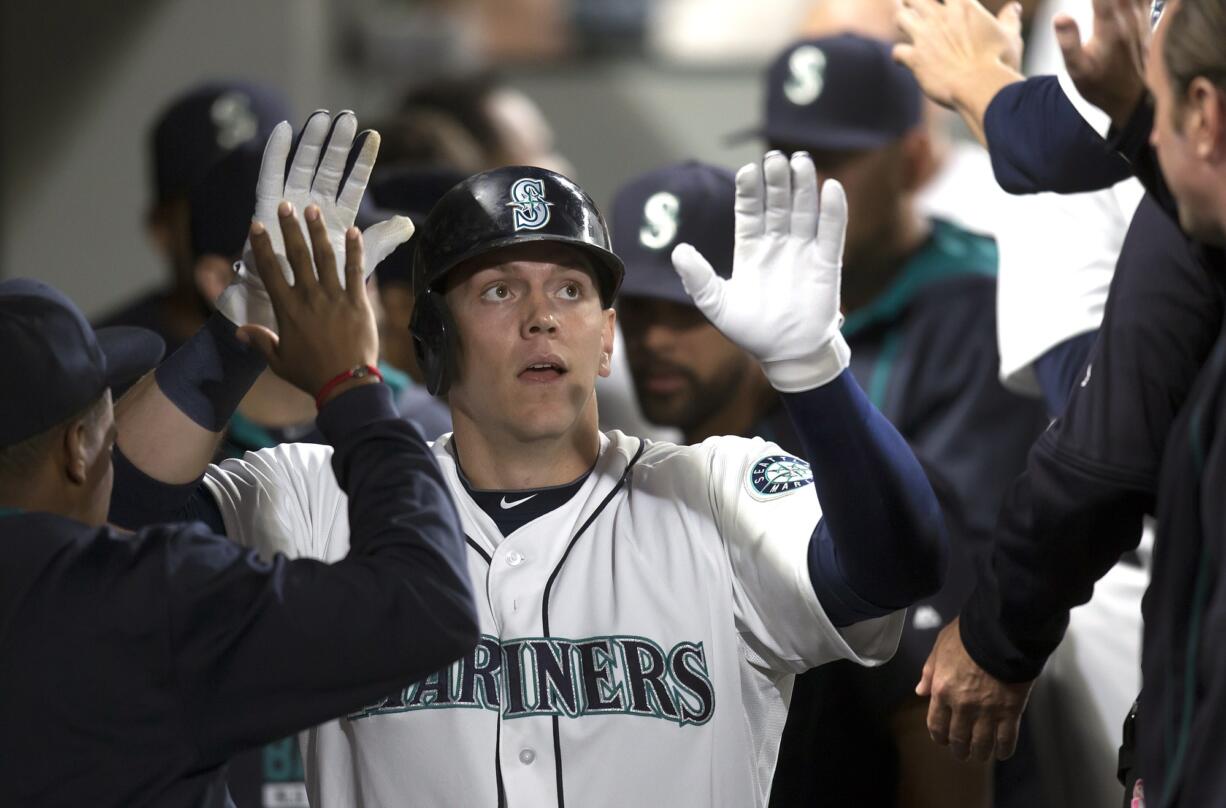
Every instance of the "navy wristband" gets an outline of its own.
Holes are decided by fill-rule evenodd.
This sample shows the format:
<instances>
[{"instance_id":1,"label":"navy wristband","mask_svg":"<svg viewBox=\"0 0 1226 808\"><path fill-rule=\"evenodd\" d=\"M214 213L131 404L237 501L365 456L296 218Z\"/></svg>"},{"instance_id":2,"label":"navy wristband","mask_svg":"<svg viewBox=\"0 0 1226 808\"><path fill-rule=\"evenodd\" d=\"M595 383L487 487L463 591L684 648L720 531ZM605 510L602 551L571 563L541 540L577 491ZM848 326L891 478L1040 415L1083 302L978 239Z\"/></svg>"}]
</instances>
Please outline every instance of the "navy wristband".
<instances>
[{"instance_id":1,"label":"navy wristband","mask_svg":"<svg viewBox=\"0 0 1226 808\"><path fill-rule=\"evenodd\" d=\"M177 407L195 423L212 432L221 432L267 363L256 347L246 345L238 340L236 326L219 313L214 313L197 333L157 368L155 376L159 388Z\"/></svg>"}]
</instances>

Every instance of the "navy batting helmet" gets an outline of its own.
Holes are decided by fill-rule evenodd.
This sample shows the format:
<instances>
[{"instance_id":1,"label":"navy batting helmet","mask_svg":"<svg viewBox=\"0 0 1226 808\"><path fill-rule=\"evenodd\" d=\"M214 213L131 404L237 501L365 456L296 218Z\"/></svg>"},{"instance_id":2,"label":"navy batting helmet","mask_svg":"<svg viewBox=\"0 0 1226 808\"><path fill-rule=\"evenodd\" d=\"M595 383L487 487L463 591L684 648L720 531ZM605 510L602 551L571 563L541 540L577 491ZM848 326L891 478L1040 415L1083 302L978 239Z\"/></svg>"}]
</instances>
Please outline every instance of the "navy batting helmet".
<instances>
[{"instance_id":1,"label":"navy batting helmet","mask_svg":"<svg viewBox=\"0 0 1226 808\"><path fill-rule=\"evenodd\" d=\"M611 307L625 271L622 263L611 250L608 227L589 195L573 181L557 173L538 167L513 166L494 169L473 176L453 187L435 205L417 233L413 272L415 303L411 326L419 363L425 375L427 389L434 395L443 395L450 386L456 328L442 298L441 281L455 267L468 260L504 246L532 242L551 242L569 245L584 253L595 267L603 305Z\"/></svg>"}]
</instances>

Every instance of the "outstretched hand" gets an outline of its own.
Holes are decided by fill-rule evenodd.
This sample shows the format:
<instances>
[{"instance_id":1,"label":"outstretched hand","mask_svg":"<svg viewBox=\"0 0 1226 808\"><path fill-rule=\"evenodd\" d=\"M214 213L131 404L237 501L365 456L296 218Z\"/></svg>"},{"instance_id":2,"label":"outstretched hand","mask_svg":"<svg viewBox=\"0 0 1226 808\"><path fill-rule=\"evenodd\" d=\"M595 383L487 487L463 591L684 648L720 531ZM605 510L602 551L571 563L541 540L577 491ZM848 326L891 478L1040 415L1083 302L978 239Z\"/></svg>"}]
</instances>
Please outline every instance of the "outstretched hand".
<instances>
[{"instance_id":1,"label":"outstretched hand","mask_svg":"<svg viewBox=\"0 0 1226 808\"><path fill-rule=\"evenodd\" d=\"M1118 127L1125 124L1145 92L1145 64L1150 36L1149 0L1093 0L1094 19L1091 37L1083 43L1076 20L1066 14L1058 15L1053 21L1056 37L1069 75L1080 94L1088 101L1104 111Z\"/></svg>"},{"instance_id":2,"label":"outstretched hand","mask_svg":"<svg viewBox=\"0 0 1226 808\"><path fill-rule=\"evenodd\" d=\"M292 287L282 271L272 235L259 221L252 224L250 239L253 259L271 302L279 328L279 334L259 324L246 324L239 329L239 338L254 344L264 355L273 371L313 397L333 378L356 367L375 364L378 358L378 338L374 314L365 291L363 235L353 226L342 233L346 261L340 275L321 210L312 204L305 212L310 242L306 241L294 207L285 201L278 208L278 228L293 282ZM338 386L329 398L354 385L375 380L369 377Z\"/></svg>"},{"instance_id":3,"label":"outstretched hand","mask_svg":"<svg viewBox=\"0 0 1226 808\"><path fill-rule=\"evenodd\" d=\"M1022 80L1020 69L1023 45L1021 35L1021 6L1015 2L1005 4L995 17L976 0L903 0L895 21L907 40L894 46L894 58L912 71L925 94L937 103L957 110L978 138L983 141L983 117L990 100L1006 85Z\"/></svg>"},{"instance_id":4,"label":"outstretched hand","mask_svg":"<svg viewBox=\"0 0 1226 808\"><path fill-rule=\"evenodd\" d=\"M299 213L315 205L334 255L345 254L347 230L353 226L381 143L377 131L358 132L355 114L345 110L333 117L323 109L309 116L290 162L293 133L287 121L275 127L266 145L257 182L254 220L263 226L285 279L292 282L294 277L286 252L288 247L278 224L278 206L287 200ZM277 328L265 284L255 269L254 245L249 237L233 283L222 293L217 308L236 325L257 324L275 332ZM363 279L388 255L411 236L414 228L408 217L396 216L368 227L364 235ZM352 167L346 176L345 168L352 155ZM337 278L342 287L347 281Z\"/></svg>"},{"instance_id":5,"label":"outstretched hand","mask_svg":"<svg viewBox=\"0 0 1226 808\"><path fill-rule=\"evenodd\" d=\"M790 160L779 152L771 152L759 163L746 164L736 175L734 268L730 280L718 277L707 260L691 244L679 244L672 253L673 264L695 305L724 335L757 358L775 389L797 393L832 381L847 365L851 354L840 333L839 297L843 248L848 206L842 186L832 179L825 182L819 199L816 170L809 155L798 151Z\"/></svg>"}]
</instances>

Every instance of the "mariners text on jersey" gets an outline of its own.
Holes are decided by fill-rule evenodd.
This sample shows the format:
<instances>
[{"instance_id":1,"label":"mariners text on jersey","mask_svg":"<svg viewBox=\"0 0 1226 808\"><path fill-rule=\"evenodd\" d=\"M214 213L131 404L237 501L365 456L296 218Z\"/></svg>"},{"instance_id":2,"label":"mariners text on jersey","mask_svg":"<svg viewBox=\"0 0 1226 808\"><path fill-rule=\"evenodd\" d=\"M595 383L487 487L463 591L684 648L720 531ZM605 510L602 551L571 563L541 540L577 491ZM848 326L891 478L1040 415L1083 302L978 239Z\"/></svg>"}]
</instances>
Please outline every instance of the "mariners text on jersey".
<instances>
[{"instance_id":1,"label":"mariners text on jersey","mask_svg":"<svg viewBox=\"0 0 1226 808\"><path fill-rule=\"evenodd\" d=\"M591 714L618 714L659 718L683 725L707 723L715 710L715 695L701 642L682 642L667 650L647 638L636 636L597 637L580 640L552 638L525 638L506 642L486 634L469 656L419 682L413 683L379 702L348 716L350 720L413 710L476 707L500 711L506 719L535 715L558 715L574 718Z\"/></svg>"}]
</instances>

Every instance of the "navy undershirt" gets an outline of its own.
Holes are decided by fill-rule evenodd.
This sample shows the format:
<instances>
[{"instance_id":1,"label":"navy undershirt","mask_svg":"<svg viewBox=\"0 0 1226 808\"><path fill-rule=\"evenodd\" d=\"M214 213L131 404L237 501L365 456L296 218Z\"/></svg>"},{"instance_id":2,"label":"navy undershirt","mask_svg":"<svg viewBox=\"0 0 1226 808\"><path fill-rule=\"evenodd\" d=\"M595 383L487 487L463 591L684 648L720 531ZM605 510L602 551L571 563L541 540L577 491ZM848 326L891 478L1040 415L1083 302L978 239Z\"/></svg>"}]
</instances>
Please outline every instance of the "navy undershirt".
<instances>
[{"instance_id":1,"label":"navy undershirt","mask_svg":"<svg viewBox=\"0 0 1226 808\"><path fill-rule=\"evenodd\" d=\"M577 479L569 483L556 486L517 490L496 490L474 489L461 469L458 476L468 495L494 522L503 536L507 536L527 523L564 505L577 493L592 473L591 468Z\"/></svg>"}]
</instances>

